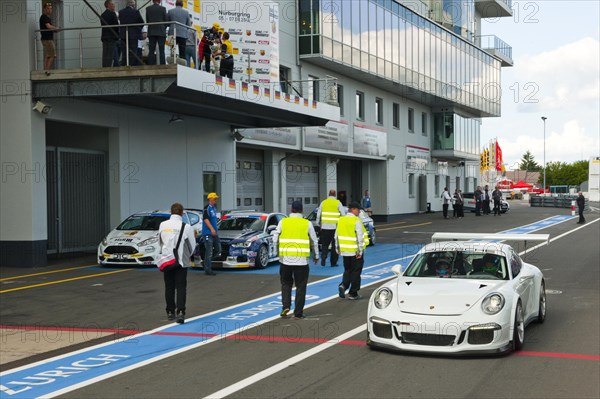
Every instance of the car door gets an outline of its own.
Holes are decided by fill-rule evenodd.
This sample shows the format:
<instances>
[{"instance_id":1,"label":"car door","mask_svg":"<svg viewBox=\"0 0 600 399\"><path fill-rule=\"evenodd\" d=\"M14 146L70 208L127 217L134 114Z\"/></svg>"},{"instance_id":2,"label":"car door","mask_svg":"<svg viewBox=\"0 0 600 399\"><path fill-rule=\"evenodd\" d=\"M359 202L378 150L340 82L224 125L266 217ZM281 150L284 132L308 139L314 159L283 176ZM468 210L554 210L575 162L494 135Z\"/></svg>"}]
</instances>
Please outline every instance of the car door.
<instances>
[{"instance_id":1,"label":"car door","mask_svg":"<svg viewBox=\"0 0 600 399\"><path fill-rule=\"evenodd\" d=\"M511 248L510 251L510 264L513 281L515 285L515 289L521 299L523 308L526 315L530 313L531 302L531 298L533 291L534 276L532 272L529 268L523 266L523 263L518 254Z\"/></svg>"},{"instance_id":2,"label":"car door","mask_svg":"<svg viewBox=\"0 0 600 399\"><path fill-rule=\"evenodd\" d=\"M276 227L281 219L281 215L275 214L271 214L268 218L265 224L265 228L264 232L266 233L265 241L266 240L269 251L269 259L272 260L278 256L274 245L273 244L273 230L268 227L274 226Z\"/></svg>"}]
</instances>

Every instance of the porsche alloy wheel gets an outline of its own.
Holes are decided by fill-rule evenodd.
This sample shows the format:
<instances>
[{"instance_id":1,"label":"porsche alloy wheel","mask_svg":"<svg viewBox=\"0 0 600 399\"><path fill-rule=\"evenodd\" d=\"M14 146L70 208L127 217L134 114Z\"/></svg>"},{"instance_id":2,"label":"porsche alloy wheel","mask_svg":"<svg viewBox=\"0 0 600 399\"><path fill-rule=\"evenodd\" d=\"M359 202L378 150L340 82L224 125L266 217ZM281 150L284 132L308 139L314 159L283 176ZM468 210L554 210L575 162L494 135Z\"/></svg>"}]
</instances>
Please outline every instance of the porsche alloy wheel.
<instances>
[{"instance_id":1,"label":"porsche alloy wheel","mask_svg":"<svg viewBox=\"0 0 600 399\"><path fill-rule=\"evenodd\" d=\"M266 245L261 245L259 249L255 260L255 264L256 268L260 268L261 269L266 267L268 263L269 259L269 254L268 249Z\"/></svg>"},{"instance_id":2,"label":"porsche alloy wheel","mask_svg":"<svg viewBox=\"0 0 600 399\"><path fill-rule=\"evenodd\" d=\"M543 280L542 283L540 287L539 304L538 316L537 321L538 323L542 323L545 321L547 309L546 298L545 286L545 282Z\"/></svg>"},{"instance_id":3,"label":"porsche alloy wheel","mask_svg":"<svg viewBox=\"0 0 600 399\"><path fill-rule=\"evenodd\" d=\"M525 328L524 321L523 308L519 299L515 313L514 329L513 334L513 338L512 343L513 351L517 351L522 349L524 341Z\"/></svg>"}]
</instances>

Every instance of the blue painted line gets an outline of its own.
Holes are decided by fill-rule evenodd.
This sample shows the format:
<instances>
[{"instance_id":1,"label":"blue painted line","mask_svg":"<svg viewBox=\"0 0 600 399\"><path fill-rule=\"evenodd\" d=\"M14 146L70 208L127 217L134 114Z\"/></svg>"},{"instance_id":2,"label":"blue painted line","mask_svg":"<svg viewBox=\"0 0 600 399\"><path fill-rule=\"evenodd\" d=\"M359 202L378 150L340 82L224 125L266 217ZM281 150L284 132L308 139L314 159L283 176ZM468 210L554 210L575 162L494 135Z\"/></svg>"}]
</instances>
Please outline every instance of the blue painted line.
<instances>
[{"instance_id":1,"label":"blue painted line","mask_svg":"<svg viewBox=\"0 0 600 399\"><path fill-rule=\"evenodd\" d=\"M117 341L99 345L0 373L0 398L54 397L171 356L257 326L278 318L281 308L281 299L279 294L273 294L204 315L189 319L183 325L173 324ZM420 245L379 244L367 250L365 260L366 265L362 273L363 287L378 284L394 275L390 271L392 265L398 263L405 269L416 252L420 249ZM306 304L307 309L337 297L337 287L341 279L342 267L334 268L311 265L312 275L324 275L318 273L335 273L308 286ZM518 228L509 230L503 233L529 232L546 228L573 218L572 217L558 216ZM173 336L155 335L155 333L180 333ZM264 270L274 271L279 269L272 266ZM195 336L185 336L186 332Z\"/></svg>"}]
</instances>

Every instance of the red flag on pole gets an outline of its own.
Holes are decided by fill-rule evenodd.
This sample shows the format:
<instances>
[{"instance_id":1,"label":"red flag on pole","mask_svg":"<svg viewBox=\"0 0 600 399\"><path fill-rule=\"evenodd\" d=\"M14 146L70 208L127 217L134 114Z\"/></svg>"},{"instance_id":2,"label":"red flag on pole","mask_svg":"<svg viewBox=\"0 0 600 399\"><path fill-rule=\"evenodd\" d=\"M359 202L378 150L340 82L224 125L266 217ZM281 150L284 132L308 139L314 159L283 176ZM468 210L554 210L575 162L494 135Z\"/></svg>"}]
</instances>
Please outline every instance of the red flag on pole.
<instances>
[{"instance_id":1,"label":"red flag on pole","mask_svg":"<svg viewBox=\"0 0 600 399\"><path fill-rule=\"evenodd\" d=\"M504 170L503 165L502 152L497 140L496 141L496 170L498 171L502 171Z\"/></svg>"}]
</instances>

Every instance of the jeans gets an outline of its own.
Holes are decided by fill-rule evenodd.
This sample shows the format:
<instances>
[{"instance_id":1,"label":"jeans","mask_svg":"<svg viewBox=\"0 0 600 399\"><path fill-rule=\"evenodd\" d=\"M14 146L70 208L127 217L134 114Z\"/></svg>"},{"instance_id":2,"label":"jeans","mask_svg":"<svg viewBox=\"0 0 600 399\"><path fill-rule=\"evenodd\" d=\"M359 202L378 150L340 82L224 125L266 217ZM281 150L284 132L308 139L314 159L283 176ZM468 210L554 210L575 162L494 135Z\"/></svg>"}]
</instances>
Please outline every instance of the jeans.
<instances>
[{"instance_id":1,"label":"jeans","mask_svg":"<svg viewBox=\"0 0 600 399\"><path fill-rule=\"evenodd\" d=\"M191 62L189 61L193 60L194 62L194 68L198 70L198 65L196 57L196 47L194 46L187 45L186 48L185 53L185 57L188 67L191 67Z\"/></svg>"},{"instance_id":2,"label":"jeans","mask_svg":"<svg viewBox=\"0 0 600 399\"><path fill-rule=\"evenodd\" d=\"M206 274L212 272L212 258L218 256L221 252L221 244L218 236L206 235L204 237L205 254L204 259L204 270Z\"/></svg>"},{"instance_id":3,"label":"jeans","mask_svg":"<svg viewBox=\"0 0 600 399\"><path fill-rule=\"evenodd\" d=\"M149 44L148 65L156 65L156 56L155 54L157 44L158 46L158 50L160 66L166 64L165 57L165 37L157 36L149 36Z\"/></svg>"},{"instance_id":4,"label":"jeans","mask_svg":"<svg viewBox=\"0 0 600 399\"><path fill-rule=\"evenodd\" d=\"M176 311L185 313L186 305L187 275L187 268L178 267L175 269L170 271L164 272L166 311L169 313L173 313ZM177 299L175 303L175 291L177 294Z\"/></svg>"},{"instance_id":5,"label":"jeans","mask_svg":"<svg viewBox=\"0 0 600 399\"><path fill-rule=\"evenodd\" d=\"M309 274L309 265L297 266L293 266L282 264L280 266L280 277L282 296L282 309L291 309L291 295L292 287L295 282L296 289L294 311L294 316L302 316L305 303L306 290Z\"/></svg>"},{"instance_id":6,"label":"jeans","mask_svg":"<svg viewBox=\"0 0 600 399\"><path fill-rule=\"evenodd\" d=\"M344 271L341 285L346 289L349 289L349 296L356 296L361 286L361 273L363 268L364 262L364 253L362 258L358 259L354 256L343 256Z\"/></svg>"}]
</instances>

